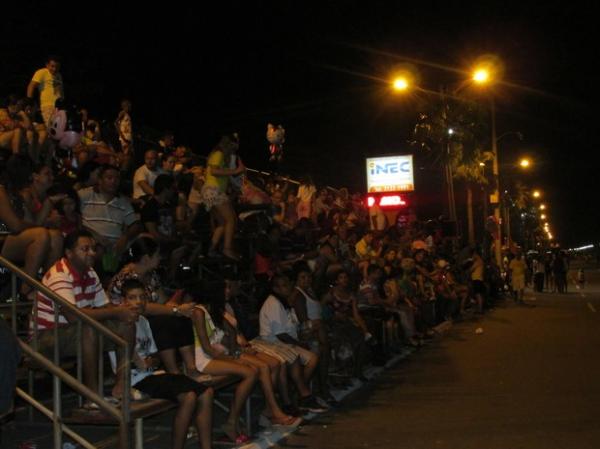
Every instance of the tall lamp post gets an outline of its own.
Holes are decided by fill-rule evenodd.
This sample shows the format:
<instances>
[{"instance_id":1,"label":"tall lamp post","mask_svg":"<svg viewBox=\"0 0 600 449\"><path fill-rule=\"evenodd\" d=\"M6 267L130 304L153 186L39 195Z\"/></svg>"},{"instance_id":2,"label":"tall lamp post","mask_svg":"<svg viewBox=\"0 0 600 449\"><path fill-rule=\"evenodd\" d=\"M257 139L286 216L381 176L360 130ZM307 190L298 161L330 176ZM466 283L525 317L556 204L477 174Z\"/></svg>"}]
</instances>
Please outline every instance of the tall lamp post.
<instances>
[{"instance_id":1,"label":"tall lamp post","mask_svg":"<svg viewBox=\"0 0 600 449\"><path fill-rule=\"evenodd\" d=\"M491 142L493 157L493 165L494 193L492 194L491 201L494 205L494 216L497 226L497 230L494 243L494 249L495 259L498 267L502 268L502 256L501 252L502 240L500 205L499 163L498 156L496 130L496 120L494 94L490 94L491 124ZM476 84L485 85L491 83L491 70L487 67L479 67L474 70L472 79Z\"/></svg>"},{"instance_id":2,"label":"tall lamp post","mask_svg":"<svg viewBox=\"0 0 600 449\"><path fill-rule=\"evenodd\" d=\"M447 187L448 203L448 210L449 220L457 226L457 217L453 178L454 178L452 167L449 160L450 156L450 139L454 133L454 130L448 126L445 135L445 146L444 150L446 155L446 161L444 165L444 175ZM416 87L413 83L413 81L409 75L403 74L399 75L392 81L392 89L398 93L404 93L412 88L416 88L421 91L440 96L443 99L445 95L444 89L440 89L440 93ZM447 119L444 111L444 120L446 123ZM456 239L454 239L454 243L457 244Z\"/></svg>"}]
</instances>

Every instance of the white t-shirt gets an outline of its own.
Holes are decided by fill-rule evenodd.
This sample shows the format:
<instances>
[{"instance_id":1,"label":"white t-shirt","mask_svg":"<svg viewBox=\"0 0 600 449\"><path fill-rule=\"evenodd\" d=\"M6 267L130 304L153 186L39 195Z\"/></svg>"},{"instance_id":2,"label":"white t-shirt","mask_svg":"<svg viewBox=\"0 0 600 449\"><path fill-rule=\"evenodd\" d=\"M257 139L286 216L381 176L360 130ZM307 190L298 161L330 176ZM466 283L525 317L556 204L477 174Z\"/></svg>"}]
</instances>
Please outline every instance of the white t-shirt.
<instances>
[{"instance_id":1,"label":"white t-shirt","mask_svg":"<svg viewBox=\"0 0 600 449\"><path fill-rule=\"evenodd\" d=\"M143 190L138 184L141 181L146 181L152 188L156 179L160 173L160 170L156 169L157 170L152 171L144 164L135 171L133 182L133 199L137 199L147 194Z\"/></svg>"},{"instance_id":2,"label":"white t-shirt","mask_svg":"<svg viewBox=\"0 0 600 449\"><path fill-rule=\"evenodd\" d=\"M36 71L33 76L32 81L33 81L39 84L38 88L40 92L40 107L45 107L54 106L57 99L64 97L63 88L63 81L60 72L53 76L47 68L43 68Z\"/></svg>"},{"instance_id":3,"label":"white t-shirt","mask_svg":"<svg viewBox=\"0 0 600 449\"><path fill-rule=\"evenodd\" d=\"M276 335L284 333L289 335L294 338L297 338L298 319L293 308L286 309L275 296L270 295L264 303L259 313L260 329L260 337L264 340L274 342L279 341Z\"/></svg>"},{"instance_id":4,"label":"white t-shirt","mask_svg":"<svg viewBox=\"0 0 600 449\"><path fill-rule=\"evenodd\" d=\"M140 316L136 324L136 340L135 351L143 360L158 351L155 343L149 323L145 317ZM131 386L133 386L145 378L154 374L158 374L159 372L153 369L143 370L133 367L131 370ZM109 356L113 372L116 372L116 355L114 351L110 351Z\"/></svg>"}]
</instances>

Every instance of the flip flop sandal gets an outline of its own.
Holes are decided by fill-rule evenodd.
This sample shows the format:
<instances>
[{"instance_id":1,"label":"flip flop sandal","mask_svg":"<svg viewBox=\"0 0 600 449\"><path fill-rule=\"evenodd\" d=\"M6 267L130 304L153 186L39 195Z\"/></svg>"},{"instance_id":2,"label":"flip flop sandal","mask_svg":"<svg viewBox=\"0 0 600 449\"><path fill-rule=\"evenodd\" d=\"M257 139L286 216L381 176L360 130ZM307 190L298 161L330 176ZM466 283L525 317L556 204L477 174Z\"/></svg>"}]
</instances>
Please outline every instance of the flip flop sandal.
<instances>
[{"instance_id":1,"label":"flip flop sandal","mask_svg":"<svg viewBox=\"0 0 600 449\"><path fill-rule=\"evenodd\" d=\"M231 440L227 435L224 435L217 439L217 442L221 444L236 445L240 445L248 442L250 439L247 435L241 434L236 437L235 441Z\"/></svg>"},{"instance_id":2,"label":"flip flop sandal","mask_svg":"<svg viewBox=\"0 0 600 449\"><path fill-rule=\"evenodd\" d=\"M302 418L299 417L287 416L284 418L277 419L273 418L269 418L263 415L259 416L259 425L262 425L264 427L274 427L278 426L289 427L293 427L298 426L302 422Z\"/></svg>"}]
</instances>

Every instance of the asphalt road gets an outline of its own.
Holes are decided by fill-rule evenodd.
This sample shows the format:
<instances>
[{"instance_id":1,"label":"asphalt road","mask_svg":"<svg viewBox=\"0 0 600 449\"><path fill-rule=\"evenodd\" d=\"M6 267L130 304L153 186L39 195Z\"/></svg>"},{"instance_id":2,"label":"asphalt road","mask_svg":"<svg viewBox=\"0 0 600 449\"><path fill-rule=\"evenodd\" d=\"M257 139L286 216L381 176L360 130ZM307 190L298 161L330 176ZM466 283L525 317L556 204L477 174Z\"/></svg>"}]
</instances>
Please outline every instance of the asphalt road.
<instances>
[{"instance_id":1,"label":"asphalt road","mask_svg":"<svg viewBox=\"0 0 600 449\"><path fill-rule=\"evenodd\" d=\"M508 300L479 320L464 322L454 326L447 334L404 360L343 403L338 410L307 425L278 445L285 448L364 448L443 449L600 448L600 272L587 273L592 282L582 292L571 287L572 292L566 295L528 293L529 303L536 307L521 307ZM474 332L482 327L483 333Z\"/></svg>"}]
</instances>

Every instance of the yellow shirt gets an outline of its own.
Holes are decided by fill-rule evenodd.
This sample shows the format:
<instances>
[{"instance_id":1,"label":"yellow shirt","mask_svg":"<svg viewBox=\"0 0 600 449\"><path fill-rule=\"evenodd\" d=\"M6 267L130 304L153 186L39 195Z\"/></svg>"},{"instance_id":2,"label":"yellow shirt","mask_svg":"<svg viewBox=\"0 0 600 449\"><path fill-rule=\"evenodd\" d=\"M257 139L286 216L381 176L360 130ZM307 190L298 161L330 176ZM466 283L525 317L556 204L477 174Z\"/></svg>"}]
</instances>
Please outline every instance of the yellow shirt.
<instances>
[{"instance_id":1,"label":"yellow shirt","mask_svg":"<svg viewBox=\"0 0 600 449\"><path fill-rule=\"evenodd\" d=\"M479 257L476 257L474 260L472 270L471 278L472 280L483 281L484 279L484 264L483 260Z\"/></svg>"},{"instance_id":2,"label":"yellow shirt","mask_svg":"<svg viewBox=\"0 0 600 449\"><path fill-rule=\"evenodd\" d=\"M361 239L360 241L355 244L355 251L357 255L360 259L364 259L376 256L376 252L370 247L364 239Z\"/></svg>"},{"instance_id":3,"label":"yellow shirt","mask_svg":"<svg viewBox=\"0 0 600 449\"><path fill-rule=\"evenodd\" d=\"M509 268L512 272L512 276L515 277L524 277L525 275L526 269L526 265L523 259L519 260L515 258L509 263Z\"/></svg>"},{"instance_id":4,"label":"yellow shirt","mask_svg":"<svg viewBox=\"0 0 600 449\"><path fill-rule=\"evenodd\" d=\"M229 176L220 176L212 175L212 167L220 168L224 168L225 165L223 151L213 151L209 156L207 162L206 178L204 185L207 186L217 187L222 193L226 192L229 180Z\"/></svg>"}]
</instances>

